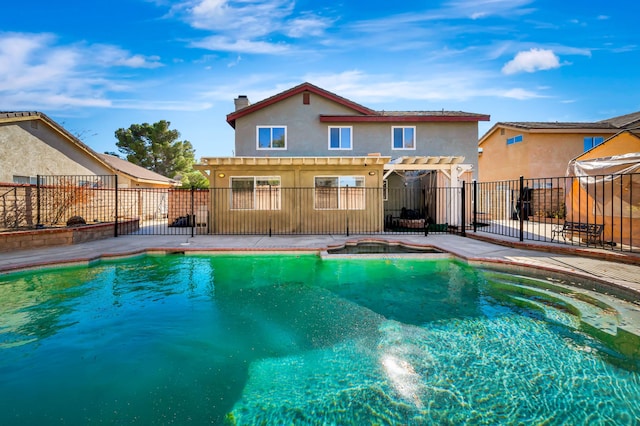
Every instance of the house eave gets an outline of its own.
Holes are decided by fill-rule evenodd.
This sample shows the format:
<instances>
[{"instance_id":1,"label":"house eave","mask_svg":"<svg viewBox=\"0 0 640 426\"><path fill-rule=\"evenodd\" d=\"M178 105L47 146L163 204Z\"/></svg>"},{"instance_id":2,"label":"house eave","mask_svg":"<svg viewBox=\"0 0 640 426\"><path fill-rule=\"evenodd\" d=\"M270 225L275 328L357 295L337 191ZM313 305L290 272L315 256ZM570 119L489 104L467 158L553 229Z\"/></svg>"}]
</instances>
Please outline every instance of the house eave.
<instances>
[{"instance_id":1,"label":"house eave","mask_svg":"<svg viewBox=\"0 0 640 426\"><path fill-rule=\"evenodd\" d=\"M353 122L357 123L364 122L381 122L385 123L396 122L404 123L417 122L469 122L490 121L489 115L469 116L456 116L446 115L442 116L430 115L386 115L366 116L344 115L320 115L320 122L335 123L346 123Z\"/></svg>"},{"instance_id":2,"label":"house eave","mask_svg":"<svg viewBox=\"0 0 640 426\"><path fill-rule=\"evenodd\" d=\"M377 112L333 93L320 88L309 83L304 83L256 103L243 108L227 115L227 121L235 130L235 121L239 118L274 104L295 95L305 92L313 93L340 104L362 114L371 115L377 114Z\"/></svg>"},{"instance_id":3,"label":"house eave","mask_svg":"<svg viewBox=\"0 0 640 426\"><path fill-rule=\"evenodd\" d=\"M531 134L578 134L593 135L604 134L613 135L619 132L622 129L590 127L564 128L540 127L531 127L512 125L506 125L502 123L497 123L482 136L479 140L479 146L485 142L499 129L506 129Z\"/></svg>"},{"instance_id":4,"label":"house eave","mask_svg":"<svg viewBox=\"0 0 640 426\"><path fill-rule=\"evenodd\" d=\"M391 161L391 157L375 156L339 157L335 156L333 157L203 157L197 167L200 170L210 167L231 166L281 166L285 165L298 166L315 166L319 165L334 166L354 166L377 165L383 165Z\"/></svg>"}]
</instances>

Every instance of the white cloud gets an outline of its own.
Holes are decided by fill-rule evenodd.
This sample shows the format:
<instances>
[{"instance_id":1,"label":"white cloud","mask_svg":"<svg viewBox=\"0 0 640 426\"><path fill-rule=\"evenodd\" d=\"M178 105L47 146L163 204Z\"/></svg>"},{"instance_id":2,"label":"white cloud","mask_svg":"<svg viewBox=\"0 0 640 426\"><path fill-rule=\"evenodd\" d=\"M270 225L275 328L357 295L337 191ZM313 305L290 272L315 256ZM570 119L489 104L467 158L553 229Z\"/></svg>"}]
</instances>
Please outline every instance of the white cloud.
<instances>
[{"instance_id":1,"label":"white cloud","mask_svg":"<svg viewBox=\"0 0 640 426\"><path fill-rule=\"evenodd\" d=\"M351 70L336 74L308 74L302 79L358 102L389 102L399 100L413 100L429 102L436 101L454 102L467 101L474 98L495 97L523 100L547 97L537 92L520 88L510 89L505 89L498 87L492 87L493 83L489 74L478 70L474 72L451 72L433 73L428 78L420 79L400 79L385 75L370 75L358 70Z\"/></svg>"},{"instance_id":2,"label":"white cloud","mask_svg":"<svg viewBox=\"0 0 640 426\"><path fill-rule=\"evenodd\" d=\"M506 90L501 93L501 97L510 98L519 100L523 100L546 97L525 89L519 88L514 89Z\"/></svg>"},{"instance_id":3,"label":"white cloud","mask_svg":"<svg viewBox=\"0 0 640 426\"><path fill-rule=\"evenodd\" d=\"M277 43L277 44L260 41L253 41L246 39L235 39L223 36L211 36L201 40L191 43L191 47L197 47L215 51L226 51L240 53L269 54L280 54L287 53L290 49L289 45L282 43Z\"/></svg>"},{"instance_id":4,"label":"white cloud","mask_svg":"<svg viewBox=\"0 0 640 426\"><path fill-rule=\"evenodd\" d=\"M530 13L532 9L523 7L533 3L533 0L457 0L449 2L446 6L450 12L456 15L465 16L474 20L496 15L505 16L517 16Z\"/></svg>"},{"instance_id":5,"label":"white cloud","mask_svg":"<svg viewBox=\"0 0 640 426\"><path fill-rule=\"evenodd\" d=\"M150 69L164 66L160 61L159 56L153 56L133 55L129 52L118 47L109 45L94 45L89 47L93 56L98 64L108 67L113 66L120 66L132 68L146 68Z\"/></svg>"},{"instance_id":6,"label":"white cloud","mask_svg":"<svg viewBox=\"0 0 640 426\"><path fill-rule=\"evenodd\" d=\"M560 67L559 59L552 50L540 49L533 48L528 51L522 51L517 53L514 59L505 64L501 71L505 74L508 75L524 72L535 72L535 71L552 69Z\"/></svg>"},{"instance_id":7,"label":"white cloud","mask_svg":"<svg viewBox=\"0 0 640 426\"><path fill-rule=\"evenodd\" d=\"M88 45L81 43L66 45L60 45L57 38L51 34L13 33L0 33L0 97L3 101L3 108L22 110L27 109L50 109L83 106L105 107L111 104L106 94L131 89L116 78L113 73L115 67L138 68L154 68L162 65L157 57L147 57L132 54L115 46L105 45Z\"/></svg>"},{"instance_id":8,"label":"white cloud","mask_svg":"<svg viewBox=\"0 0 640 426\"><path fill-rule=\"evenodd\" d=\"M293 38L299 38L307 36L321 36L327 28L331 25L332 21L328 19L319 17L312 15L307 15L302 17L293 19L288 22L286 34Z\"/></svg>"},{"instance_id":9,"label":"white cloud","mask_svg":"<svg viewBox=\"0 0 640 426\"><path fill-rule=\"evenodd\" d=\"M233 61L228 63L227 66L229 68L234 67L240 64L242 58L239 54L236 59Z\"/></svg>"},{"instance_id":10,"label":"white cloud","mask_svg":"<svg viewBox=\"0 0 640 426\"><path fill-rule=\"evenodd\" d=\"M211 50L230 51L244 53L277 54L290 50L291 46L277 41L287 37L292 38L319 37L323 35L325 30L334 22L313 12L295 10L295 2L291 0L186 0L172 7L172 14L180 16L193 28L209 31L210 35L201 40L195 41L189 45Z\"/></svg>"},{"instance_id":11,"label":"white cloud","mask_svg":"<svg viewBox=\"0 0 640 426\"><path fill-rule=\"evenodd\" d=\"M294 7L294 2L290 0L243 0L239 1L225 0L190 0L174 6L174 10L182 14L187 22L195 28L226 34L237 33L240 37L249 38L263 36L281 28L283 20L292 14Z\"/></svg>"}]
</instances>

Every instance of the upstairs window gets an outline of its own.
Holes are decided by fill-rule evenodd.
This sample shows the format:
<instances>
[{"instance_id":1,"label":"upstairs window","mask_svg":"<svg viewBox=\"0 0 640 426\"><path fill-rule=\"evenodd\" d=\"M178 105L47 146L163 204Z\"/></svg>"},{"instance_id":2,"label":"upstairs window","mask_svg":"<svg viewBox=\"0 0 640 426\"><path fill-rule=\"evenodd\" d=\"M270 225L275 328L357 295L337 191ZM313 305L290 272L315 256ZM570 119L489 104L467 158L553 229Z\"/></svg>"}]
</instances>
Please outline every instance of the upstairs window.
<instances>
[{"instance_id":1,"label":"upstairs window","mask_svg":"<svg viewBox=\"0 0 640 426\"><path fill-rule=\"evenodd\" d=\"M286 149L286 126L257 126L257 149L261 150L266 149Z\"/></svg>"},{"instance_id":2,"label":"upstairs window","mask_svg":"<svg viewBox=\"0 0 640 426\"><path fill-rule=\"evenodd\" d=\"M416 150L415 135L416 127L392 127L392 149L397 150L395 149Z\"/></svg>"},{"instance_id":3,"label":"upstairs window","mask_svg":"<svg viewBox=\"0 0 640 426\"><path fill-rule=\"evenodd\" d=\"M522 135L518 135L507 139L507 145L510 145L521 142L523 141L523 137Z\"/></svg>"},{"instance_id":4,"label":"upstairs window","mask_svg":"<svg viewBox=\"0 0 640 426\"><path fill-rule=\"evenodd\" d=\"M315 208L321 210L337 209L340 210L361 210L365 208L365 181L363 176L329 176L325 177L315 177Z\"/></svg>"},{"instance_id":5,"label":"upstairs window","mask_svg":"<svg viewBox=\"0 0 640 426\"><path fill-rule=\"evenodd\" d=\"M273 177L231 177L231 209L238 210L281 210L281 182L280 177Z\"/></svg>"},{"instance_id":6,"label":"upstairs window","mask_svg":"<svg viewBox=\"0 0 640 426\"><path fill-rule=\"evenodd\" d=\"M352 127L329 127L329 150L352 150Z\"/></svg>"},{"instance_id":7,"label":"upstairs window","mask_svg":"<svg viewBox=\"0 0 640 426\"><path fill-rule=\"evenodd\" d=\"M604 141L604 137L584 137L584 152L585 152L600 144Z\"/></svg>"}]
</instances>

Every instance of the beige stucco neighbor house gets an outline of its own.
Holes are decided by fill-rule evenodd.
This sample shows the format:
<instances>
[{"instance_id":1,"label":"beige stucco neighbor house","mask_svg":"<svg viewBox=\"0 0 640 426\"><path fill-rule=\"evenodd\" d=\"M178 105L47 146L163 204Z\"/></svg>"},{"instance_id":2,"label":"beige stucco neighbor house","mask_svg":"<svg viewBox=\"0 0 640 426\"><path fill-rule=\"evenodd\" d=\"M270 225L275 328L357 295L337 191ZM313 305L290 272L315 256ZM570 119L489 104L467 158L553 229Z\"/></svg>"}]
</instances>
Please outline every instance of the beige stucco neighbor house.
<instances>
[{"instance_id":1,"label":"beige stucco neighbor house","mask_svg":"<svg viewBox=\"0 0 640 426\"><path fill-rule=\"evenodd\" d=\"M548 178L564 176L569 161L623 130L637 128L640 124L640 112L611 118L596 122L498 122L479 139L478 181L488 182L517 179L521 176L528 178Z\"/></svg>"},{"instance_id":2,"label":"beige stucco neighbor house","mask_svg":"<svg viewBox=\"0 0 640 426\"><path fill-rule=\"evenodd\" d=\"M179 182L148 170L111 155L97 153L42 112L0 112L0 226L17 228L33 226L37 223L58 223L67 219L73 210L95 222L108 222L114 219L115 194L117 194L118 215L122 219L167 219L169 212L169 199ZM59 197L61 187L73 196ZM43 202L35 202L37 196Z\"/></svg>"},{"instance_id":3,"label":"beige stucco neighbor house","mask_svg":"<svg viewBox=\"0 0 640 426\"><path fill-rule=\"evenodd\" d=\"M471 180L477 171L477 145L478 121L489 121L489 115L454 111L376 111L309 83L304 83L271 97L252 104L246 96L235 98L235 111L227 115L227 121L235 130L235 158L203 158L198 168L207 176L212 188L230 188L228 199L212 201L212 211L222 212L243 210L242 214L268 216L255 210L283 210L282 217L291 209L303 210L305 218L329 216L340 210L360 210L362 217L352 221L369 231L383 230L384 222L409 210L424 221L427 216L433 218L439 208L431 204L425 186L459 186L461 180ZM308 189L308 199L289 201L284 199L288 189ZM269 195L269 203L256 201L269 189L272 195L275 187L282 198L276 204ZM254 204L242 204L239 195L243 190L253 193ZM412 197L406 196L413 189Z\"/></svg>"},{"instance_id":4,"label":"beige stucco neighbor house","mask_svg":"<svg viewBox=\"0 0 640 426\"><path fill-rule=\"evenodd\" d=\"M41 112L0 112L0 183L35 184L37 175L118 175L118 187L125 188L145 187L170 188L177 186L178 182L113 156L104 154L98 154L57 123Z\"/></svg>"}]
</instances>

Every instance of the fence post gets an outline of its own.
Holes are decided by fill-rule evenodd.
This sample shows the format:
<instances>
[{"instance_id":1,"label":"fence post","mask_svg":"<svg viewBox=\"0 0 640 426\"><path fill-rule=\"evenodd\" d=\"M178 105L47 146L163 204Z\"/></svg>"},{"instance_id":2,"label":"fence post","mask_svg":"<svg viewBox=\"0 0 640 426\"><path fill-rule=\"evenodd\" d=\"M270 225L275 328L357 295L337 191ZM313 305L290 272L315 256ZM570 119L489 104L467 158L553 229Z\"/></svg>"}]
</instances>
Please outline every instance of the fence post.
<instances>
[{"instance_id":1,"label":"fence post","mask_svg":"<svg viewBox=\"0 0 640 426\"><path fill-rule=\"evenodd\" d=\"M190 194L190 205L191 215L190 213L191 221L191 236L193 239L194 235L194 231L196 224L196 218L194 208L194 194L195 188L192 184Z\"/></svg>"},{"instance_id":2,"label":"fence post","mask_svg":"<svg viewBox=\"0 0 640 426\"><path fill-rule=\"evenodd\" d=\"M269 237L273 236L272 235L272 187L270 181L269 182Z\"/></svg>"},{"instance_id":3,"label":"fence post","mask_svg":"<svg viewBox=\"0 0 640 426\"><path fill-rule=\"evenodd\" d=\"M473 179L473 193L472 197L473 203L473 229L474 233L477 232L477 181Z\"/></svg>"},{"instance_id":4,"label":"fence post","mask_svg":"<svg viewBox=\"0 0 640 426\"><path fill-rule=\"evenodd\" d=\"M466 182L462 180L461 195L461 236L466 236L466 199L465 190Z\"/></svg>"},{"instance_id":5,"label":"fence post","mask_svg":"<svg viewBox=\"0 0 640 426\"><path fill-rule=\"evenodd\" d=\"M118 210L118 201L119 197L118 190L118 176L114 175L115 197L115 210L114 231L114 237L118 237L118 221L119 217Z\"/></svg>"},{"instance_id":6,"label":"fence post","mask_svg":"<svg viewBox=\"0 0 640 426\"><path fill-rule=\"evenodd\" d=\"M523 176L520 176L519 181L519 225L519 240L521 243L524 239L524 231L523 227L524 223L524 180Z\"/></svg>"},{"instance_id":7,"label":"fence post","mask_svg":"<svg viewBox=\"0 0 640 426\"><path fill-rule=\"evenodd\" d=\"M40 228L43 226L41 222L41 190L40 192L41 184L41 176L37 174L36 192L37 216L36 220L37 222L36 224L36 228Z\"/></svg>"},{"instance_id":8,"label":"fence post","mask_svg":"<svg viewBox=\"0 0 640 426\"><path fill-rule=\"evenodd\" d=\"M349 195L348 191L349 189L349 185L346 185L345 189L346 207L345 211L346 223L346 235L348 238L349 234ZM340 191L340 188L338 184L338 191Z\"/></svg>"}]
</instances>

